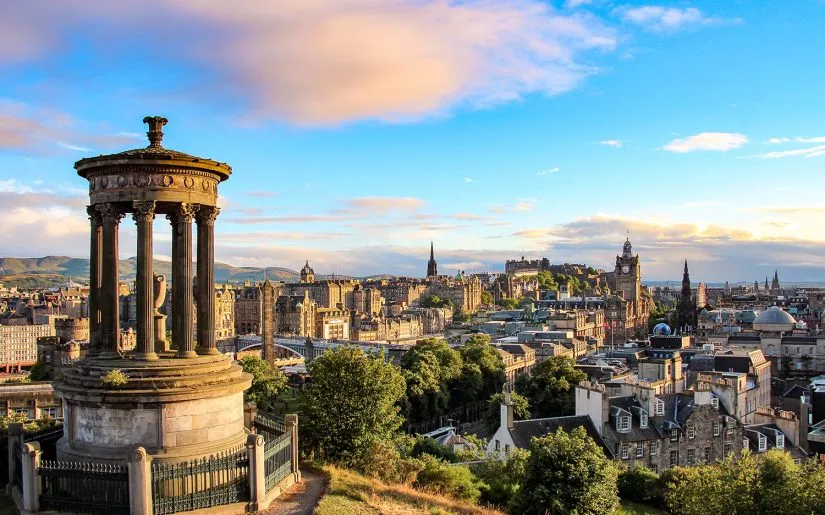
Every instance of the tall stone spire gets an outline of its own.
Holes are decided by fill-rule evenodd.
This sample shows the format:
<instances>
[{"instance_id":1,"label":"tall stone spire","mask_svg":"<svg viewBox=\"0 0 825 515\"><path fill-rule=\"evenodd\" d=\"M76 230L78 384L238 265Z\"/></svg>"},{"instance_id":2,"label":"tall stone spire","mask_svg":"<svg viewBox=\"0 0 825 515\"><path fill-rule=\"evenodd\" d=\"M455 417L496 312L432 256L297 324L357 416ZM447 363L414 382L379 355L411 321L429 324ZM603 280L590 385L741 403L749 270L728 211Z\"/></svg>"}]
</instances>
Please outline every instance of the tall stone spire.
<instances>
[{"instance_id":1,"label":"tall stone spire","mask_svg":"<svg viewBox=\"0 0 825 515\"><path fill-rule=\"evenodd\" d=\"M431 250L430 257L428 262L427 271L427 277L434 277L438 275L437 269L437 265L436 261L434 257L434 246L431 240Z\"/></svg>"},{"instance_id":2,"label":"tall stone spire","mask_svg":"<svg viewBox=\"0 0 825 515\"><path fill-rule=\"evenodd\" d=\"M691 285L687 260L685 260L683 272L682 287L677 312L679 320L679 324L683 329L687 326L695 326L696 302L692 294Z\"/></svg>"},{"instance_id":3,"label":"tall stone spire","mask_svg":"<svg viewBox=\"0 0 825 515\"><path fill-rule=\"evenodd\" d=\"M780 289L780 286L778 276L778 270L775 270L775 274L771 285L771 290L775 291Z\"/></svg>"}]
</instances>

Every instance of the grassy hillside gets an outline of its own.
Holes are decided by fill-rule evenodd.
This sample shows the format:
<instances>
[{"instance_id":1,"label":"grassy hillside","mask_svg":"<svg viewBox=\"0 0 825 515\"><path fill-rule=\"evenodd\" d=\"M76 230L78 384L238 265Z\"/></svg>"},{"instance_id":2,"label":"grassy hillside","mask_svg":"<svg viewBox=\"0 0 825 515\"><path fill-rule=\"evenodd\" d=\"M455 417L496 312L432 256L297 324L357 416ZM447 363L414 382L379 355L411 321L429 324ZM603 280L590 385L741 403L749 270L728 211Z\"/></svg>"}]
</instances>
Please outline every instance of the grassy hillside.
<instances>
[{"instance_id":1,"label":"grassy hillside","mask_svg":"<svg viewBox=\"0 0 825 515\"><path fill-rule=\"evenodd\" d=\"M52 286L65 282L69 276L80 282L88 282L89 272L89 259L73 258L62 256L47 256L42 258L0 258L0 266L4 270L0 278L0 282L11 286L42 287ZM236 267L222 263L215 263L215 274L216 282L227 282L262 281L265 276L274 281L297 281L299 274L295 271L279 267L260 268L256 267ZM129 281L134 279L136 271L136 256L119 262L119 269L121 280ZM154 260L154 272L165 275L168 279L171 275L171 261Z\"/></svg>"},{"instance_id":2,"label":"grassy hillside","mask_svg":"<svg viewBox=\"0 0 825 515\"><path fill-rule=\"evenodd\" d=\"M503 515L502 512L485 508L437 495L430 494L413 488L400 485L389 485L377 480L366 477L351 471L327 465L321 470L330 477L329 489L318 505L315 512L318 515L402 514L454 514Z\"/></svg>"}]
</instances>

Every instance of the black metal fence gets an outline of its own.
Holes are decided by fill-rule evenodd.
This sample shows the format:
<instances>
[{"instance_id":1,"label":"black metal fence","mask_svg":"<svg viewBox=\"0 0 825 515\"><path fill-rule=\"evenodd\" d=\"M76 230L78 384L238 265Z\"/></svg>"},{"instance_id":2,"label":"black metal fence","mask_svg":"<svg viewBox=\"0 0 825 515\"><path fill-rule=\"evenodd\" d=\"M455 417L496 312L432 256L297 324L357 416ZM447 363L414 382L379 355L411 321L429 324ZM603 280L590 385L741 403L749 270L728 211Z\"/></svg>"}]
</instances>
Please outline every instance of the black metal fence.
<instances>
[{"instance_id":1,"label":"black metal fence","mask_svg":"<svg viewBox=\"0 0 825 515\"><path fill-rule=\"evenodd\" d=\"M63 425L52 427L42 429L36 432L28 433L24 433L23 438L23 443L28 443L36 441L39 442L42 454L42 459L49 460L56 460L56 448L57 442L63 435Z\"/></svg>"},{"instance_id":2,"label":"black metal fence","mask_svg":"<svg viewBox=\"0 0 825 515\"><path fill-rule=\"evenodd\" d=\"M236 449L194 461L169 464L152 464L152 483L153 511L155 515L161 515L206 508L240 502L248 502L250 498L248 459L247 450L243 446Z\"/></svg>"},{"instance_id":3,"label":"black metal fence","mask_svg":"<svg viewBox=\"0 0 825 515\"><path fill-rule=\"evenodd\" d=\"M70 513L107 514L128 514L130 510L128 468L123 464L114 464L42 460L38 471L41 481L40 507L44 511L54 511Z\"/></svg>"},{"instance_id":4,"label":"black metal fence","mask_svg":"<svg viewBox=\"0 0 825 515\"><path fill-rule=\"evenodd\" d=\"M262 435L267 441L275 438L286 432L286 426L284 420L280 417L276 415L268 413L264 411L258 410L255 415L254 422L254 428L256 433Z\"/></svg>"},{"instance_id":5,"label":"black metal fence","mask_svg":"<svg viewBox=\"0 0 825 515\"><path fill-rule=\"evenodd\" d=\"M265 436L264 455L266 492L268 492L277 485L292 472L292 435L288 432L274 438L268 439Z\"/></svg>"},{"instance_id":6,"label":"black metal fence","mask_svg":"<svg viewBox=\"0 0 825 515\"><path fill-rule=\"evenodd\" d=\"M15 463L14 470L15 472L15 476L12 480L12 487L16 486L22 491L23 486L22 481L22 445L19 439L16 439L12 444L12 449L13 459Z\"/></svg>"}]
</instances>

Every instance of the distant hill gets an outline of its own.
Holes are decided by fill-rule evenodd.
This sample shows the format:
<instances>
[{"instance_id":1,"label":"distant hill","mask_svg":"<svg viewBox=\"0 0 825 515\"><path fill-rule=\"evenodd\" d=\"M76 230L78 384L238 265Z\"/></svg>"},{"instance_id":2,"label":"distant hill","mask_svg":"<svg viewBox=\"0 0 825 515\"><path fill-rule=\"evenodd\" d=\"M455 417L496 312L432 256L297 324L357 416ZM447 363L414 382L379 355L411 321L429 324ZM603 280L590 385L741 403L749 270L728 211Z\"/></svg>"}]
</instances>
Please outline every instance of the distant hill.
<instances>
[{"instance_id":1,"label":"distant hill","mask_svg":"<svg viewBox=\"0 0 825 515\"><path fill-rule=\"evenodd\" d=\"M66 281L70 277L80 282L88 282L89 274L89 260L62 256L48 256L41 258L0 258L0 265L3 271L0 277L0 282L10 286L29 287L51 287ZM262 281L265 276L271 280L291 282L299 280L299 272L281 267L236 267L223 263L215 263L215 282L225 282L229 281L237 283ZM119 269L121 280L129 281L134 279L136 271L136 256L119 262ZM171 261L154 260L154 269L156 273L171 278Z\"/></svg>"}]
</instances>

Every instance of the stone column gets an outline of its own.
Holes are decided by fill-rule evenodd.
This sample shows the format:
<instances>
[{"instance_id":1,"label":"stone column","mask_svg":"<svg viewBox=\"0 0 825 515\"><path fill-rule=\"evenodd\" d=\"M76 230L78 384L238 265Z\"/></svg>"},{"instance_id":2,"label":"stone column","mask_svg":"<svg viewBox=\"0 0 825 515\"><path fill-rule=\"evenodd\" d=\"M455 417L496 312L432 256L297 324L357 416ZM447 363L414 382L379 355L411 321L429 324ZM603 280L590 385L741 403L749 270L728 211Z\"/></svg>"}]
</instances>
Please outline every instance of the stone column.
<instances>
[{"instance_id":1,"label":"stone column","mask_svg":"<svg viewBox=\"0 0 825 515\"><path fill-rule=\"evenodd\" d=\"M86 207L89 216L91 233L90 244L90 272L89 295L87 303L87 314L89 321L89 336L90 342L88 354L91 357L97 356L101 351L100 330L100 291L102 274L101 273L102 235L102 219L94 205Z\"/></svg>"},{"instance_id":2,"label":"stone column","mask_svg":"<svg viewBox=\"0 0 825 515\"><path fill-rule=\"evenodd\" d=\"M120 320L119 313L119 285L118 262L119 258L118 243L119 224L123 214L114 203L105 203L96 207L101 217L102 225L101 272L100 305L101 318L100 327L100 358L114 359L119 357Z\"/></svg>"},{"instance_id":3,"label":"stone column","mask_svg":"<svg viewBox=\"0 0 825 515\"><path fill-rule=\"evenodd\" d=\"M197 256L198 296L197 303L198 307L197 318L199 353L204 354L220 354L216 347L215 332L215 302L214 279L214 223L220 211L216 206L201 206L197 214Z\"/></svg>"},{"instance_id":4,"label":"stone column","mask_svg":"<svg viewBox=\"0 0 825 515\"><path fill-rule=\"evenodd\" d=\"M16 465L17 461L14 458L13 454L14 452L15 442L19 442L22 448L23 430L23 424L14 422L9 424L8 429L7 454L8 460L8 481L9 485L13 484L16 474Z\"/></svg>"},{"instance_id":5,"label":"stone column","mask_svg":"<svg viewBox=\"0 0 825 515\"><path fill-rule=\"evenodd\" d=\"M139 447L130 454L127 464L129 489L130 515L152 515L153 511L152 494L152 478L151 467L152 457L147 454L146 450L142 447Z\"/></svg>"},{"instance_id":6,"label":"stone column","mask_svg":"<svg viewBox=\"0 0 825 515\"><path fill-rule=\"evenodd\" d=\"M248 479L249 483L251 511L256 512L261 509L266 496L266 478L265 467L264 440L263 436L255 434L249 434L247 440L248 463L249 471Z\"/></svg>"},{"instance_id":7,"label":"stone column","mask_svg":"<svg viewBox=\"0 0 825 515\"><path fill-rule=\"evenodd\" d=\"M294 475L295 481L298 482L301 480L301 475L299 467L298 416L297 414L285 414L285 423L286 429L291 436L291 471Z\"/></svg>"},{"instance_id":8,"label":"stone column","mask_svg":"<svg viewBox=\"0 0 825 515\"><path fill-rule=\"evenodd\" d=\"M133 215L137 228L137 246L136 299L137 307L136 312L137 340L135 352L135 358L145 360L157 360L158 356L155 351L154 318L154 285L153 262L153 223L156 205L154 201L133 201Z\"/></svg>"},{"instance_id":9,"label":"stone column","mask_svg":"<svg viewBox=\"0 0 825 515\"><path fill-rule=\"evenodd\" d=\"M177 345L177 356L182 358L195 357L193 326L192 322L193 306L192 279L192 221L197 208L191 204L181 202L169 216L173 227L173 267L172 276L173 328L173 343Z\"/></svg>"},{"instance_id":10,"label":"stone column","mask_svg":"<svg viewBox=\"0 0 825 515\"><path fill-rule=\"evenodd\" d=\"M39 494L40 492L38 470L42 453L39 442L35 441L23 445L22 454L22 478L23 508L27 513L37 513L39 510Z\"/></svg>"}]
</instances>

